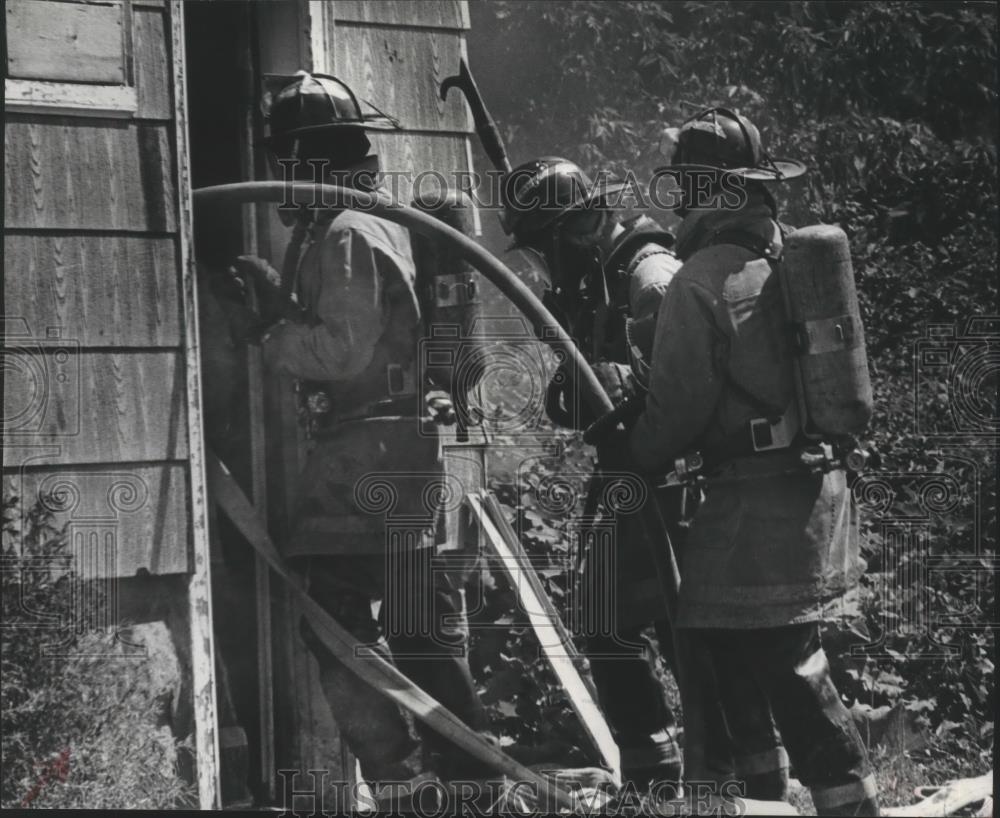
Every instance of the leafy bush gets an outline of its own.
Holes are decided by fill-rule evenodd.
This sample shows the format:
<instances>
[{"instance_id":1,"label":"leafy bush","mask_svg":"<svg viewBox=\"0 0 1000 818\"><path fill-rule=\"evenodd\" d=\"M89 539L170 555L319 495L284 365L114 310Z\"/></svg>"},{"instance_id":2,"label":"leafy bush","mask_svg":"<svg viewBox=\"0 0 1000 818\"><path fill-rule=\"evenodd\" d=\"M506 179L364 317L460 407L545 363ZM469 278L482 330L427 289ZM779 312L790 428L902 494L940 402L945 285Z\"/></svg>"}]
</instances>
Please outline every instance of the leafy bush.
<instances>
[{"instance_id":1,"label":"leafy bush","mask_svg":"<svg viewBox=\"0 0 1000 818\"><path fill-rule=\"evenodd\" d=\"M0 632L2 747L3 765L1 802L4 808L24 807L109 809L120 808L162 809L196 805L193 790L177 773L178 756L193 750L176 742L168 725L155 723L164 705L149 662L130 657L118 634L77 628L82 595L80 579L74 574L65 529L55 526L53 510L59 508L56 497L41 498L21 519L20 497L5 491L3 505L2 628ZM86 599L101 607L107 601L89 594Z\"/></svg>"},{"instance_id":2,"label":"leafy bush","mask_svg":"<svg viewBox=\"0 0 1000 818\"><path fill-rule=\"evenodd\" d=\"M553 672L542 656L540 645L501 565L489 560L484 568L480 587L484 596L472 621L475 637L470 658L473 670L483 685L483 700L490 708L493 728L505 741L534 749L527 757L568 767L594 762L579 748L588 747L583 730ZM524 453L508 466L501 463L491 470L490 485L515 531L521 532L522 544L547 593L564 621L569 621L570 587L574 572L567 570L567 562L572 560L570 524L574 515L554 513L539 504L539 484L547 478L573 471L564 484L578 514L581 510L585 484L584 475L592 469L592 459L575 437L562 434L563 442L571 444L553 455L525 458ZM578 669L589 672L584 660Z\"/></svg>"}]
</instances>

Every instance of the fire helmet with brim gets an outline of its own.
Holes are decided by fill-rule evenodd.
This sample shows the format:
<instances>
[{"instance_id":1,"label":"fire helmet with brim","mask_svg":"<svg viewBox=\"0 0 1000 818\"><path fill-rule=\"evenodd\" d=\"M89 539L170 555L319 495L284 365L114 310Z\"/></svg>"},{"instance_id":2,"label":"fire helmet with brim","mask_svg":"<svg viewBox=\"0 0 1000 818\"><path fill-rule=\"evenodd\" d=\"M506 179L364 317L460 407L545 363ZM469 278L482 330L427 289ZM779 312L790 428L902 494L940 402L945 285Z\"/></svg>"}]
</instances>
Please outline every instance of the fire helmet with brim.
<instances>
[{"instance_id":1,"label":"fire helmet with brim","mask_svg":"<svg viewBox=\"0 0 1000 818\"><path fill-rule=\"evenodd\" d=\"M300 71L293 80L274 95L265 112L269 128L267 143L271 145L280 140L337 129L380 130L400 129L399 123L382 113L364 114L356 96L347 84L334 76Z\"/></svg>"},{"instance_id":2,"label":"fire helmet with brim","mask_svg":"<svg viewBox=\"0 0 1000 818\"><path fill-rule=\"evenodd\" d=\"M672 144L671 164L657 169L656 173L671 173L694 167L709 167L723 169L729 174L746 180L763 181L786 181L802 175L808 170L804 164L796 160L771 158L763 148L759 131L756 126L745 117L725 108L716 107L703 110L686 121L678 128L667 129L664 133L665 140Z\"/></svg>"},{"instance_id":3,"label":"fire helmet with brim","mask_svg":"<svg viewBox=\"0 0 1000 818\"><path fill-rule=\"evenodd\" d=\"M501 202L503 207L500 218L505 233L515 237L514 247L522 246L535 236L550 228L567 214L573 211L615 206L608 200L628 187L626 182L602 179L594 183L576 163L562 157L546 156L519 165L503 177L501 184Z\"/></svg>"}]
</instances>

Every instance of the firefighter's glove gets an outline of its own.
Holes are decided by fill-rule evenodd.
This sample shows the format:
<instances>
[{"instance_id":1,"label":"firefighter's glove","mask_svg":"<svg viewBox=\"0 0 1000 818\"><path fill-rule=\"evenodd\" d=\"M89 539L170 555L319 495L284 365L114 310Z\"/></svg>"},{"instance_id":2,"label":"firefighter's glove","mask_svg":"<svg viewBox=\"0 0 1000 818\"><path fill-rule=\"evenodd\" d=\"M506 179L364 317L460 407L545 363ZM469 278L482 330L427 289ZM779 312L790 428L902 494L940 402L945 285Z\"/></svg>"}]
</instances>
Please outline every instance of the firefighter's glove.
<instances>
[{"instance_id":1,"label":"firefighter's glove","mask_svg":"<svg viewBox=\"0 0 1000 818\"><path fill-rule=\"evenodd\" d=\"M637 391L637 386L629 366L622 364L606 361L600 361L592 365L593 370L599 382L616 409L628 398L633 397ZM584 407L581 412L582 423L580 428L587 429L599 418L590 411L589 407Z\"/></svg>"},{"instance_id":2,"label":"firefighter's glove","mask_svg":"<svg viewBox=\"0 0 1000 818\"><path fill-rule=\"evenodd\" d=\"M577 390L575 382L560 368L549 384L546 397L546 412L551 421L557 425L580 430L585 430L597 419L583 401ZM636 393L638 388L628 366L612 362L602 361L593 365L593 369L600 384L616 407Z\"/></svg>"},{"instance_id":3,"label":"firefighter's glove","mask_svg":"<svg viewBox=\"0 0 1000 818\"><path fill-rule=\"evenodd\" d=\"M281 289L281 274L271 266L267 260L254 255L243 255L236 258L232 270L234 275L244 283L252 282L258 285L268 286Z\"/></svg>"},{"instance_id":4,"label":"firefighter's glove","mask_svg":"<svg viewBox=\"0 0 1000 818\"><path fill-rule=\"evenodd\" d=\"M284 318L291 318L290 310L295 306L281 290L281 276L266 260L252 255L245 255L237 258L230 270L235 279L241 283L245 290L252 287L257 296L258 312L263 323L268 326Z\"/></svg>"},{"instance_id":5,"label":"firefighter's glove","mask_svg":"<svg viewBox=\"0 0 1000 818\"><path fill-rule=\"evenodd\" d=\"M426 401L429 419L435 423L443 425L453 425L456 421L457 417L454 408L453 402L446 392L439 391L431 391L426 396Z\"/></svg>"},{"instance_id":6,"label":"firefighter's glove","mask_svg":"<svg viewBox=\"0 0 1000 818\"><path fill-rule=\"evenodd\" d=\"M607 361L599 361L592 366L596 376L602 387L616 408L626 399L635 395L637 390L630 366Z\"/></svg>"}]
</instances>

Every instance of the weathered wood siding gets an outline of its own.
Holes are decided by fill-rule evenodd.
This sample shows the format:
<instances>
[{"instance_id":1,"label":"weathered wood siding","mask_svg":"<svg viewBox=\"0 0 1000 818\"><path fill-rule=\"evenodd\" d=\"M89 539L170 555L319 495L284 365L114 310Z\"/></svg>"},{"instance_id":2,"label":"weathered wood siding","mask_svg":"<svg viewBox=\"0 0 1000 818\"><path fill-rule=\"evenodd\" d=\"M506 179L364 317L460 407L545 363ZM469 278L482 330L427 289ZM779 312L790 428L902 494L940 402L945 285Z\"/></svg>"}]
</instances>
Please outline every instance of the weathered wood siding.
<instances>
[{"instance_id":1,"label":"weathered wood siding","mask_svg":"<svg viewBox=\"0 0 1000 818\"><path fill-rule=\"evenodd\" d=\"M471 118L461 94L453 91L445 102L439 98L440 81L457 72L460 57L465 53L465 32L469 27L467 3L454 0L414 0L410 2L362 2L354 0L334 0L325 11L329 72L346 81L359 97L400 121L402 132L374 132L370 137L385 172L402 174L399 188L389 190L407 204L412 196L412 183L422 173L442 173L450 184L456 183L456 175L471 171L469 136L472 130Z\"/></svg>"},{"instance_id":2,"label":"weathered wood siding","mask_svg":"<svg viewBox=\"0 0 1000 818\"><path fill-rule=\"evenodd\" d=\"M28 112L8 114L5 126L4 316L5 320L4 473L21 484L25 507L42 492L58 486L68 504L58 517L77 525L98 518L113 531L115 558L83 559L82 570L101 576L183 573L190 569L192 551L190 445L179 241L177 167L168 8L151 2L109 5L13 2L7 5L9 75L32 80L70 80L80 83L133 83L139 101L134 116L106 118ZM111 485L131 486L138 507L109 506ZM16 33L42 31L40 40ZM130 23L132 29L124 39L121 27Z\"/></svg>"},{"instance_id":3,"label":"weathered wood siding","mask_svg":"<svg viewBox=\"0 0 1000 818\"><path fill-rule=\"evenodd\" d=\"M116 84L125 82L126 72L122 44L122 29L125 23L122 5L94 6L64 4L50 0L35 0L30 3L11 3L6 7L7 25L11 30L37 29L44 33L36 39L12 38L7 47L7 76L18 78Z\"/></svg>"},{"instance_id":4,"label":"weathered wood siding","mask_svg":"<svg viewBox=\"0 0 1000 818\"><path fill-rule=\"evenodd\" d=\"M175 194L173 182L172 132L168 122L87 119L46 115L10 114L5 127L5 224L7 228L175 233L176 229Z\"/></svg>"},{"instance_id":5,"label":"weathered wood siding","mask_svg":"<svg viewBox=\"0 0 1000 818\"><path fill-rule=\"evenodd\" d=\"M86 347L180 347L183 338L177 282L179 262L174 237L97 233L31 232L7 233L5 251L6 269L17 274L7 276L5 309L8 314L24 317L31 327L57 326Z\"/></svg>"},{"instance_id":6,"label":"weathered wood siding","mask_svg":"<svg viewBox=\"0 0 1000 818\"><path fill-rule=\"evenodd\" d=\"M57 495L60 514L71 523L72 539L71 546L87 564L79 567L89 575L127 577L181 573L187 569L186 551L190 528L187 517L187 476L183 463L156 465L127 465L114 472L107 465L24 469L17 487L24 497ZM129 544L147 541L149 548L132 548ZM157 529L163 534L151 540L147 534ZM99 537L98 548L90 539ZM121 611L131 619L132 611Z\"/></svg>"},{"instance_id":7,"label":"weathered wood siding","mask_svg":"<svg viewBox=\"0 0 1000 818\"><path fill-rule=\"evenodd\" d=\"M189 256L190 220L184 95L181 6L154 0L106 0L100 3L8 0L5 6L7 29L7 97L21 104L5 120L3 373L3 470L5 482L20 496L24 512L41 500L64 524L79 576L106 579L121 622L165 618L183 670L175 726L180 736L192 732L197 760L198 804L203 808L218 807L218 759L198 367L193 268Z\"/></svg>"}]
</instances>

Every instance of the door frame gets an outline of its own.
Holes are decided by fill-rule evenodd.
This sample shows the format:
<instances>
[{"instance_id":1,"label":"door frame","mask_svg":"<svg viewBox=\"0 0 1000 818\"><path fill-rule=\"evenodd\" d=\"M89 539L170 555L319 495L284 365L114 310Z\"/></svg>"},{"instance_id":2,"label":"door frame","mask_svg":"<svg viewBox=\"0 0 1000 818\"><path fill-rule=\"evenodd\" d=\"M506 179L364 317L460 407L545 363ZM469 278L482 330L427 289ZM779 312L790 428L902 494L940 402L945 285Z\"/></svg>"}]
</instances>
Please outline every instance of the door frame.
<instances>
[{"instance_id":1,"label":"door frame","mask_svg":"<svg viewBox=\"0 0 1000 818\"><path fill-rule=\"evenodd\" d=\"M215 655L212 607L209 526L209 500L206 486L197 290L193 248L193 221L187 105L184 16L182 0L171 0L169 7L171 38L171 64L176 155L179 253L183 301L182 313L185 336L186 400L190 473L190 510L192 525L192 570L188 582L188 610L190 633L193 706L195 727L196 771L199 808L204 810L220 808L219 743L214 659Z\"/></svg>"}]
</instances>

